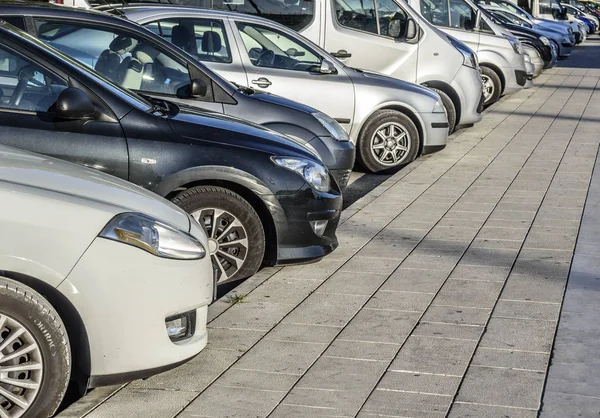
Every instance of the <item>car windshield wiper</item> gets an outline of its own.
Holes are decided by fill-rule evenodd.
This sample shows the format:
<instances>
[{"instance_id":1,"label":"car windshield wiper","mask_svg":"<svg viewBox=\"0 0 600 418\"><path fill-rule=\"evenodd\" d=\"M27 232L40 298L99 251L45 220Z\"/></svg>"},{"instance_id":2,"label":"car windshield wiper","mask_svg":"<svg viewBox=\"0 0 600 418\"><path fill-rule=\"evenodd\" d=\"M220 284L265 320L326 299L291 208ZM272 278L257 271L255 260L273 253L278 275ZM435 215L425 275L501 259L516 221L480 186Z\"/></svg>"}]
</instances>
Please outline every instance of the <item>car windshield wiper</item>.
<instances>
[{"instance_id":1,"label":"car windshield wiper","mask_svg":"<svg viewBox=\"0 0 600 418\"><path fill-rule=\"evenodd\" d=\"M175 104L162 99L158 99L148 95L139 93L141 96L146 99L151 103L151 107L149 111L152 113L158 113L165 116L172 115L179 113L179 108Z\"/></svg>"}]
</instances>

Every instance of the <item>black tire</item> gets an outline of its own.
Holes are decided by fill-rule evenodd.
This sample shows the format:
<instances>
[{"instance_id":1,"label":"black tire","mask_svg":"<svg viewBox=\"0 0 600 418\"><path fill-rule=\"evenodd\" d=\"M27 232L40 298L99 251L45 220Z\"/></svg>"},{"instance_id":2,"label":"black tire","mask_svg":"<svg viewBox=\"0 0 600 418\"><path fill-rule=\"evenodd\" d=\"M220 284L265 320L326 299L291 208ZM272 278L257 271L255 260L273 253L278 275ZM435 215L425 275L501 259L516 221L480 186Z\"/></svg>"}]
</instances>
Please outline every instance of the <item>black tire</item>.
<instances>
[{"instance_id":1,"label":"black tire","mask_svg":"<svg viewBox=\"0 0 600 418\"><path fill-rule=\"evenodd\" d=\"M457 118L455 106L451 99L446 93L441 90L434 88L429 88L436 92L440 97L445 108L449 126L448 131L449 135L453 133L456 127L456 122Z\"/></svg>"},{"instance_id":2,"label":"black tire","mask_svg":"<svg viewBox=\"0 0 600 418\"><path fill-rule=\"evenodd\" d=\"M502 85L501 80L498 74L492 69L483 65L481 67L482 72L482 76L484 79L487 77L491 83L490 87L493 91L484 91L484 95L485 99L484 102L484 106L489 106L498 101L501 95L502 91Z\"/></svg>"},{"instance_id":3,"label":"black tire","mask_svg":"<svg viewBox=\"0 0 600 418\"><path fill-rule=\"evenodd\" d=\"M220 269L215 253L211 254L211 258L217 279L219 284L248 278L257 272L261 265L265 254L265 234L262 222L256 211L246 200L236 193L225 188L213 186L198 186L183 191L174 198L172 202L191 214L205 210L208 218L210 215L209 209L214 208L227 212L238 220L244 229L237 228L234 232L240 236L244 235L248 242L247 247L231 247L222 249L227 253L226 259L221 255ZM201 220L200 224L206 229L208 235L211 239L212 227ZM234 265L240 259L236 256L244 256L241 265ZM224 218L220 221L231 223L231 218Z\"/></svg>"},{"instance_id":4,"label":"black tire","mask_svg":"<svg viewBox=\"0 0 600 418\"><path fill-rule=\"evenodd\" d=\"M405 165L417 158L420 147L421 139L418 131L415 125L409 117L399 111L391 110L381 110L374 113L367 121L364 125L359 136L357 160L362 167L373 173ZM408 149L395 163L386 163L379 161L373 153L377 151L371 149L376 132L391 123L395 124L398 128L402 129L407 133Z\"/></svg>"},{"instance_id":5,"label":"black tire","mask_svg":"<svg viewBox=\"0 0 600 418\"><path fill-rule=\"evenodd\" d=\"M4 336L9 339L11 330L20 325L28 331L29 335L25 333L16 338L15 343L9 345L5 350L15 350L15 346L22 347L31 336L37 345L41 354L42 370L41 380L38 392L21 417L26 418L36 418L52 416L60 405L63 399L68 386L71 373L71 354L69 341L63 322L47 300L34 290L20 283L0 276L0 346ZM34 360L37 350L33 350L17 359L17 364ZM19 379L29 379L33 378L35 371L21 372L12 377ZM0 394L0 405L7 406L10 402ZM6 365L0 359L0 366ZM13 402L12 408L16 408ZM4 384L5 390L8 385ZM0 358L5 357L0 354Z\"/></svg>"}]
</instances>

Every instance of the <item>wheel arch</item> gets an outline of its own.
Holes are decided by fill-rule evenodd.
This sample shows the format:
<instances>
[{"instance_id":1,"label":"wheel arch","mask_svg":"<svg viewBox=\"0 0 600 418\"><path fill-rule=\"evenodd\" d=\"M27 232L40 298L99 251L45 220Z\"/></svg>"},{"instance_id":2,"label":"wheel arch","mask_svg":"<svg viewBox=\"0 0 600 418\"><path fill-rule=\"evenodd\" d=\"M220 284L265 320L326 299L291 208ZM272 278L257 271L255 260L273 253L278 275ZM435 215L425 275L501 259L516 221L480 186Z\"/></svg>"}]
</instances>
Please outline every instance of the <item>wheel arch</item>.
<instances>
[{"instance_id":1,"label":"wheel arch","mask_svg":"<svg viewBox=\"0 0 600 418\"><path fill-rule=\"evenodd\" d=\"M265 255L263 261L263 265L273 266L277 261L278 247L276 218L284 218L283 210L277 200L266 186L260 180L249 174L237 169L229 167L218 167L218 170L208 170L200 166L198 170L186 170L185 175L180 175L184 172L176 174L174 179L168 179L159 184L155 191L170 201L184 190L199 186L214 186L226 188L238 194L250 203L257 213L263 225L265 233Z\"/></svg>"},{"instance_id":2,"label":"wheel arch","mask_svg":"<svg viewBox=\"0 0 600 418\"><path fill-rule=\"evenodd\" d=\"M454 105L456 114L456 119L455 126L458 126L460 124L462 112L462 108L461 104L460 97L457 93L452 86L444 82L437 80L432 80L421 83L422 85L426 87L438 89L442 91L449 96L451 100Z\"/></svg>"},{"instance_id":3,"label":"wheel arch","mask_svg":"<svg viewBox=\"0 0 600 418\"><path fill-rule=\"evenodd\" d=\"M91 374L91 354L88 335L85 325L79 313L72 303L56 288L43 281L31 276L12 271L0 270L0 275L30 287L34 290L42 295L52 306L55 309L65 326L71 349L71 356L72 366L71 381L76 381L80 393L85 393L88 388L88 381Z\"/></svg>"},{"instance_id":4,"label":"wheel arch","mask_svg":"<svg viewBox=\"0 0 600 418\"><path fill-rule=\"evenodd\" d=\"M498 76L500 80L501 84L501 89L500 96L504 93L506 82L503 72L497 65L488 62L479 63L481 67L486 67L494 71Z\"/></svg>"}]
</instances>

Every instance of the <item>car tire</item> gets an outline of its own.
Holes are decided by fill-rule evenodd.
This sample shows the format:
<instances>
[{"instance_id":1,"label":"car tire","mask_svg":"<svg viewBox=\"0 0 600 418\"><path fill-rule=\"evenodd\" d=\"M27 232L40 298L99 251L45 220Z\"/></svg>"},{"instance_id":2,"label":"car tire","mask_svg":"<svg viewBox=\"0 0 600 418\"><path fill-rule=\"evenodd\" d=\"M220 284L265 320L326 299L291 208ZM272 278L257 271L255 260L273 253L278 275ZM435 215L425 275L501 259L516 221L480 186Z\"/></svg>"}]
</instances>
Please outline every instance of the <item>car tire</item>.
<instances>
[{"instance_id":1,"label":"car tire","mask_svg":"<svg viewBox=\"0 0 600 418\"><path fill-rule=\"evenodd\" d=\"M484 106L489 106L499 100L502 90L502 86L500 78L496 72L490 68L485 66L481 66L483 83L484 83Z\"/></svg>"},{"instance_id":2,"label":"car tire","mask_svg":"<svg viewBox=\"0 0 600 418\"><path fill-rule=\"evenodd\" d=\"M429 88L436 92L440 97L445 108L448 121L448 133L449 135L453 133L456 127L456 119L457 119L455 106L451 99L446 93L441 90L434 88Z\"/></svg>"},{"instance_id":3,"label":"car tire","mask_svg":"<svg viewBox=\"0 0 600 418\"><path fill-rule=\"evenodd\" d=\"M39 384L36 394L34 388L21 388L15 385L9 386L6 382L6 377L0 381L0 387L10 390L21 390L19 397L11 400L0 394L0 411L7 410L9 416L19 416L23 418L46 417L53 415L62 402L69 383L71 371L71 354L69 340L62 320L47 300L34 290L14 280L0 277L0 347L9 339L15 338L0 353L0 370L12 365L15 370L8 373L8 378L16 380L31 380ZM18 367L25 363L40 364L39 369L23 370ZM34 348L12 359L9 357L21 350L26 350L33 346ZM23 399L29 399L17 406Z\"/></svg>"},{"instance_id":4,"label":"car tire","mask_svg":"<svg viewBox=\"0 0 600 418\"><path fill-rule=\"evenodd\" d=\"M399 111L391 110L381 110L374 113L367 121L363 127L359 136L357 160L362 167L373 173L405 165L417 158L420 147L421 138L415 125L409 117ZM390 139L390 148L388 149L381 135ZM396 154L402 151L402 147L407 148L402 154Z\"/></svg>"},{"instance_id":5,"label":"car tire","mask_svg":"<svg viewBox=\"0 0 600 418\"><path fill-rule=\"evenodd\" d=\"M265 254L265 234L263 225L260 218L255 210L246 200L236 193L228 189L214 186L198 186L183 191L174 198L173 202L194 217L205 230L209 239L209 250L217 284L248 278L257 272L261 265ZM213 228L213 224L218 224L217 229ZM236 244L226 244L233 241Z\"/></svg>"}]
</instances>

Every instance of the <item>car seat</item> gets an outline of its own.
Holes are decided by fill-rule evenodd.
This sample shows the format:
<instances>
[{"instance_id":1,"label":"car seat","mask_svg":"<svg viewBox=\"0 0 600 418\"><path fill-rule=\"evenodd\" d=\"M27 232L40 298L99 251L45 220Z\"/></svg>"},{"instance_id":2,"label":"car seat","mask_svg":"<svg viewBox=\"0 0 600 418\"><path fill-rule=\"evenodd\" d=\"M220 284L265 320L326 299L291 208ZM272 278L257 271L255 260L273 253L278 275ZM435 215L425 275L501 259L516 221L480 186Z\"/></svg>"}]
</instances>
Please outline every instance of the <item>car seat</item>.
<instances>
[{"instance_id":1,"label":"car seat","mask_svg":"<svg viewBox=\"0 0 600 418\"><path fill-rule=\"evenodd\" d=\"M102 52L95 66L95 70L112 80L116 82L120 82L118 75L119 75L119 70L122 63L122 56L128 53L137 46L138 41L129 37L119 35L110 43L109 48ZM130 57L124 58L128 61Z\"/></svg>"},{"instance_id":2,"label":"car seat","mask_svg":"<svg viewBox=\"0 0 600 418\"><path fill-rule=\"evenodd\" d=\"M119 74L119 78L122 79L121 85L126 88L136 90L140 90L144 82L154 83L155 81L159 82L161 81L154 80L153 73L154 62L156 58L160 53L158 50L147 44L142 43L137 45L132 53L132 57L128 62L126 67L120 67L121 74Z\"/></svg>"},{"instance_id":3,"label":"car seat","mask_svg":"<svg viewBox=\"0 0 600 418\"><path fill-rule=\"evenodd\" d=\"M189 53L193 53L196 52L192 50L193 42L193 35L190 30L186 27L178 24L172 28L171 38L171 42L176 46L180 48Z\"/></svg>"},{"instance_id":4,"label":"car seat","mask_svg":"<svg viewBox=\"0 0 600 418\"><path fill-rule=\"evenodd\" d=\"M221 39L220 35L216 32L212 31L205 31L202 37L202 42L201 47L203 54L202 59L208 61L222 61L213 54L221 51L222 46Z\"/></svg>"}]
</instances>

